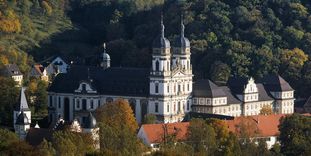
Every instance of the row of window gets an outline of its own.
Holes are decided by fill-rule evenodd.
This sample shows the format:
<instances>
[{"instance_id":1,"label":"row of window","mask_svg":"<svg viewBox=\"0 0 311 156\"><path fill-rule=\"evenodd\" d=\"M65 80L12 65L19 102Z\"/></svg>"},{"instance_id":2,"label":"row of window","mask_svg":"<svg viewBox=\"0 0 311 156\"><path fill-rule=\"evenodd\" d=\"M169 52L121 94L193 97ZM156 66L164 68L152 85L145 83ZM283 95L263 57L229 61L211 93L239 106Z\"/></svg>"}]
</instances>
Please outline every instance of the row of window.
<instances>
[{"instance_id":1,"label":"row of window","mask_svg":"<svg viewBox=\"0 0 311 156\"><path fill-rule=\"evenodd\" d=\"M246 105L246 110L254 110L252 109L257 110L258 107L261 108L265 105L269 105L269 103L267 104L262 103L260 104L254 104Z\"/></svg>"},{"instance_id":2,"label":"row of window","mask_svg":"<svg viewBox=\"0 0 311 156\"><path fill-rule=\"evenodd\" d=\"M254 95L245 95L246 101L251 100L258 100L258 95L256 94Z\"/></svg>"},{"instance_id":3,"label":"row of window","mask_svg":"<svg viewBox=\"0 0 311 156\"><path fill-rule=\"evenodd\" d=\"M210 105L213 103L211 103L211 99L209 98L194 98L193 100L193 104L206 105ZM217 105L218 104L227 104L226 99L227 98L216 98L218 99L214 99L213 102L214 102L213 104Z\"/></svg>"},{"instance_id":4,"label":"row of window","mask_svg":"<svg viewBox=\"0 0 311 156\"><path fill-rule=\"evenodd\" d=\"M174 84L173 90L174 88L173 93L176 93L176 89L177 89L177 93L183 91L181 92L185 92L186 86L186 85L181 84L175 85ZM155 85L155 93L159 93L159 85L157 82ZM168 84L167 88L167 92L170 93L170 87ZM187 86L187 91L190 91L190 86L188 83Z\"/></svg>"}]
</instances>

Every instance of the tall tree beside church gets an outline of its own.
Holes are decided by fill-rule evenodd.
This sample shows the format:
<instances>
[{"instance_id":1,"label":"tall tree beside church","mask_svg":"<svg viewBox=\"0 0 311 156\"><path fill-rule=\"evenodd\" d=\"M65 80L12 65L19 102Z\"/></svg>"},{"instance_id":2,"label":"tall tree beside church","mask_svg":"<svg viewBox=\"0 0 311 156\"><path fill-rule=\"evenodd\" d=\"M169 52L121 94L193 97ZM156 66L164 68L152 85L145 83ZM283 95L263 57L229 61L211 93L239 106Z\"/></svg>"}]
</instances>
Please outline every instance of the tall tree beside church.
<instances>
[{"instance_id":1,"label":"tall tree beside church","mask_svg":"<svg viewBox=\"0 0 311 156\"><path fill-rule=\"evenodd\" d=\"M116 101L104 104L104 105L96 110L96 117L97 121L104 124L117 129L121 129L125 127L130 129L129 130L133 133L135 133L138 128L138 125L135 118L132 110L128 102L122 99L121 99L116 100Z\"/></svg>"},{"instance_id":2,"label":"tall tree beside church","mask_svg":"<svg viewBox=\"0 0 311 156\"><path fill-rule=\"evenodd\" d=\"M120 99L105 104L101 107L97 109L96 114L97 120L99 124L100 130L100 146L101 152L105 155L140 155L144 149L144 146L136 136L138 126L132 110L130 106L127 101Z\"/></svg>"}]
</instances>

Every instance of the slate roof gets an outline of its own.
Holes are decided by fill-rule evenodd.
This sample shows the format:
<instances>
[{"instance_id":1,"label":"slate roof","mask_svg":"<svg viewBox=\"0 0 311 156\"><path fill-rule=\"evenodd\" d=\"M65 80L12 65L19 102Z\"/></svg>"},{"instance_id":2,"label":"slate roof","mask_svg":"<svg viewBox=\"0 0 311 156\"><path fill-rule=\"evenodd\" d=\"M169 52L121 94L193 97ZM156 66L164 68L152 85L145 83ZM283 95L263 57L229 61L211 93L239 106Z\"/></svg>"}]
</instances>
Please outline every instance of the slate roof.
<instances>
[{"instance_id":1,"label":"slate roof","mask_svg":"<svg viewBox=\"0 0 311 156\"><path fill-rule=\"evenodd\" d=\"M276 92L287 91L291 91L295 90L289 85L289 83L284 80L280 75L272 74L270 75L268 75L262 78L261 83L262 81L262 85L263 83L265 87L269 92Z\"/></svg>"},{"instance_id":2,"label":"slate roof","mask_svg":"<svg viewBox=\"0 0 311 156\"><path fill-rule=\"evenodd\" d=\"M68 73L62 73L58 74L51 85L48 90L49 92L66 93L73 93L78 88L81 81L87 81L91 82L92 87L96 89L99 94L112 95L135 96L143 96L145 97L149 95L149 69L139 68L126 68L112 67L105 69L99 67L85 66L71 66Z\"/></svg>"},{"instance_id":3,"label":"slate roof","mask_svg":"<svg viewBox=\"0 0 311 156\"><path fill-rule=\"evenodd\" d=\"M16 104L15 109L15 111L26 111L30 110L28 106L28 105L25 94L25 88L23 87L22 86L19 98L19 102L20 103Z\"/></svg>"},{"instance_id":4,"label":"slate roof","mask_svg":"<svg viewBox=\"0 0 311 156\"><path fill-rule=\"evenodd\" d=\"M9 76L13 76L22 75L22 74L19 69L17 65L15 64L9 64L5 66L6 74Z\"/></svg>"},{"instance_id":5,"label":"slate roof","mask_svg":"<svg viewBox=\"0 0 311 156\"><path fill-rule=\"evenodd\" d=\"M29 120L26 114L22 111L18 116L15 123L17 125L29 125L29 123L30 125Z\"/></svg>"},{"instance_id":6,"label":"slate roof","mask_svg":"<svg viewBox=\"0 0 311 156\"><path fill-rule=\"evenodd\" d=\"M266 91L263 85L261 84L256 84L258 91L258 100L261 101L266 101L273 100L273 98L269 96L269 95Z\"/></svg>"},{"instance_id":7,"label":"slate roof","mask_svg":"<svg viewBox=\"0 0 311 156\"><path fill-rule=\"evenodd\" d=\"M226 95L222 88L220 87L219 87L211 81L207 79L201 79L203 80L198 80L194 83L193 92L193 96L196 97L208 97L212 98L219 97L226 97Z\"/></svg>"},{"instance_id":8,"label":"slate roof","mask_svg":"<svg viewBox=\"0 0 311 156\"><path fill-rule=\"evenodd\" d=\"M35 146L39 145L44 139L48 141L52 141L53 131L51 129L37 128L30 128L28 132L25 140L30 144L30 145Z\"/></svg>"},{"instance_id":9,"label":"slate roof","mask_svg":"<svg viewBox=\"0 0 311 156\"><path fill-rule=\"evenodd\" d=\"M34 76L37 77L43 75L44 67L43 66L38 64L39 65L34 65L31 70L30 72L30 76Z\"/></svg>"},{"instance_id":10,"label":"slate roof","mask_svg":"<svg viewBox=\"0 0 311 156\"><path fill-rule=\"evenodd\" d=\"M224 91L227 96L227 104L230 104L228 105L233 104L241 104L242 102L235 97L231 92L229 88L226 86L221 86L222 90Z\"/></svg>"}]
</instances>

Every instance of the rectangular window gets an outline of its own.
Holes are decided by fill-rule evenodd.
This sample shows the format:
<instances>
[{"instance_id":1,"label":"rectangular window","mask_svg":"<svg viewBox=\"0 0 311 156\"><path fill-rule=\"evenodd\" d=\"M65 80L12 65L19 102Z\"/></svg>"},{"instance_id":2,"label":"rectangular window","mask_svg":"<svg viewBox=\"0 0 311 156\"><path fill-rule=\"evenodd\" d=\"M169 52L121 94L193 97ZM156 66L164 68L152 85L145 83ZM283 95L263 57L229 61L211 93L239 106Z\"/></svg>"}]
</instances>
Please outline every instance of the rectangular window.
<instances>
[{"instance_id":1,"label":"rectangular window","mask_svg":"<svg viewBox=\"0 0 311 156\"><path fill-rule=\"evenodd\" d=\"M52 96L49 96L49 106L52 107L52 101L53 103L52 98L53 100Z\"/></svg>"},{"instance_id":2,"label":"rectangular window","mask_svg":"<svg viewBox=\"0 0 311 156\"><path fill-rule=\"evenodd\" d=\"M155 103L155 112L158 113L158 103Z\"/></svg>"},{"instance_id":3,"label":"rectangular window","mask_svg":"<svg viewBox=\"0 0 311 156\"><path fill-rule=\"evenodd\" d=\"M178 92L180 92L180 85L178 85Z\"/></svg>"},{"instance_id":4,"label":"rectangular window","mask_svg":"<svg viewBox=\"0 0 311 156\"><path fill-rule=\"evenodd\" d=\"M190 102L188 100L187 102L187 111L189 111L190 106Z\"/></svg>"},{"instance_id":5,"label":"rectangular window","mask_svg":"<svg viewBox=\"0 0 311 156\"><path fill-rule=\"evenodd\" d=\"M174 108L173 110L175 113L176 109L176 104L174 102Z\"/></svg>"},{"instance_id":6,"label":"rectangular window","mask_svg":"<svg viewBox=\"0 0 311 156\"><path fill-rule=\"evenodd\" d=\"M169 104L167 104L167 112L169 112Z\"/></svg>"},{"instance_id":7,"label":"rectangular window","mask_svg":"<svg viewBox=\"0 0 311 156\"><path fill-rule=\"evenodd\" d=\"M100 106L100 100L98 100L98 109Z\"/></svg>"},{"instance_id":8,"label":"rectangular window","mask_svg":"<svg viewBox=\"0 0 311 156\"><path fill-rule=\"evenodd\" d=\"M78 98L76 103L77 105L77 109L80 109L80 100Z\"/></svg>"},{"instance_id":9,"label":"rectangular window","mask_svg":"<svg viewBox=\"0 0 311 156\"><path fill-rule=\"evenodd\" d=\"M158 88L158 84L155 84L155 93L158 93L159 89Z\"/></svg>"},{"instance_id":10,"label":"rectangular window","mask_svg":"<svg viewBox=\"0 0 311 156\"><path fill-rule=\"evenodd\" d=\"M91 107L90 105L91 109L95 108L94 107L94 104L92 99L90 102Z\"/></svg>"},{"instance_id":11,"label":"rectangular window","mask_svg":"<svg viewBox=\"0 0 311 156\"><path fill-rule=\"evenodd\" d=\"M180 104L182 103L178 102L178 107L177 105L178 109L177 109L179 113L181 111L181 107Z\"/></svg>"},{"instance_id":12,"label":"rectangular window","mask_svg":"<svg viewBox=\"0 0 311 156\"><path fill-rule=\"evenodd\" d=\"M58 108L61 108L61 98L59 96L58 101Z\"/></svg>"},{"instance_id":13,"label":"rectangular window","mask_svg":"<svg viewBox=\"0 0 311 156\"><path fill-rule=\"evenodd\" d=\"M167 92L169 93L170 92L169 89L169 84L167 87Z\"/></svg>"},{"instance_id":14,"label":"rectangular window","mask_svg":"<svg viewBox=\"0 0 311 156\"><path fill-rule=\"evenodd\" d=\"M189 86L191 85L187 84L187 90L190 91L190 87Z\"/></svg>"}]
</instances>

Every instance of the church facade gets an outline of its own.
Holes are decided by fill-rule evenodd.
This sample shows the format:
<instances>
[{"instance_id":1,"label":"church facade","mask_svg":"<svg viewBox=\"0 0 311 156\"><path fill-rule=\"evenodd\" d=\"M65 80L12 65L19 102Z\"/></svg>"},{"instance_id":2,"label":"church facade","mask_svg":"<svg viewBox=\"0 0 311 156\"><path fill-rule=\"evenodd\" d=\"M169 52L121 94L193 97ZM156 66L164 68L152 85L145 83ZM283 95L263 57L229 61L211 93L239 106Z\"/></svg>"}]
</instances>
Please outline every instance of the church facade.
<instances>
[{"instance_id":1,"label":"church facade","mask_svg":"<svg viewBox=\"0 0 311 156\"><path fill-rule=\"evenodd\" d=\"M88 113L94 111L102 105L120 98L128 100L138 122L141 123L145 114L154 114L159 122L169 123L182 121L185 115L191 111L235 116L246 115L255 115L259 113L257 110L251 113L245 109L252 103L257 103L262 100L261 96L258 92L257 86L254 82L250 82L242 94L234 92L234 88L209 87L204 84L200 85L200 81L193 83L193 78L191 60L190 42L184 35L184 24L181 20L181 32L179 36L172 46L170 42L164 35L164 25L161 20L161 34L153 41L152 62L152 68L138 68L110 67L110 56L104 51L100 67L88 66L69 66L67 73L61 73L56 76L48 91L48 100L49 118L51 122L56 121L61 117L66 121L70 121L77 119L82 125L86 122ZM274 103L278 100L282 102L282 98L270 98L275 92L268 92L270 99L264 102L272 108ZM217 107L226 107L227 110L232 108L234 111L224 113L222 108L218 111ZM209 94L210 91L219 93L219 95ZM248 100L247 96L251 96L255 100ZM214 104L207 101L214 101ZM242 88L246 86L242 84Z\"/></svg>"}]
</instances>

